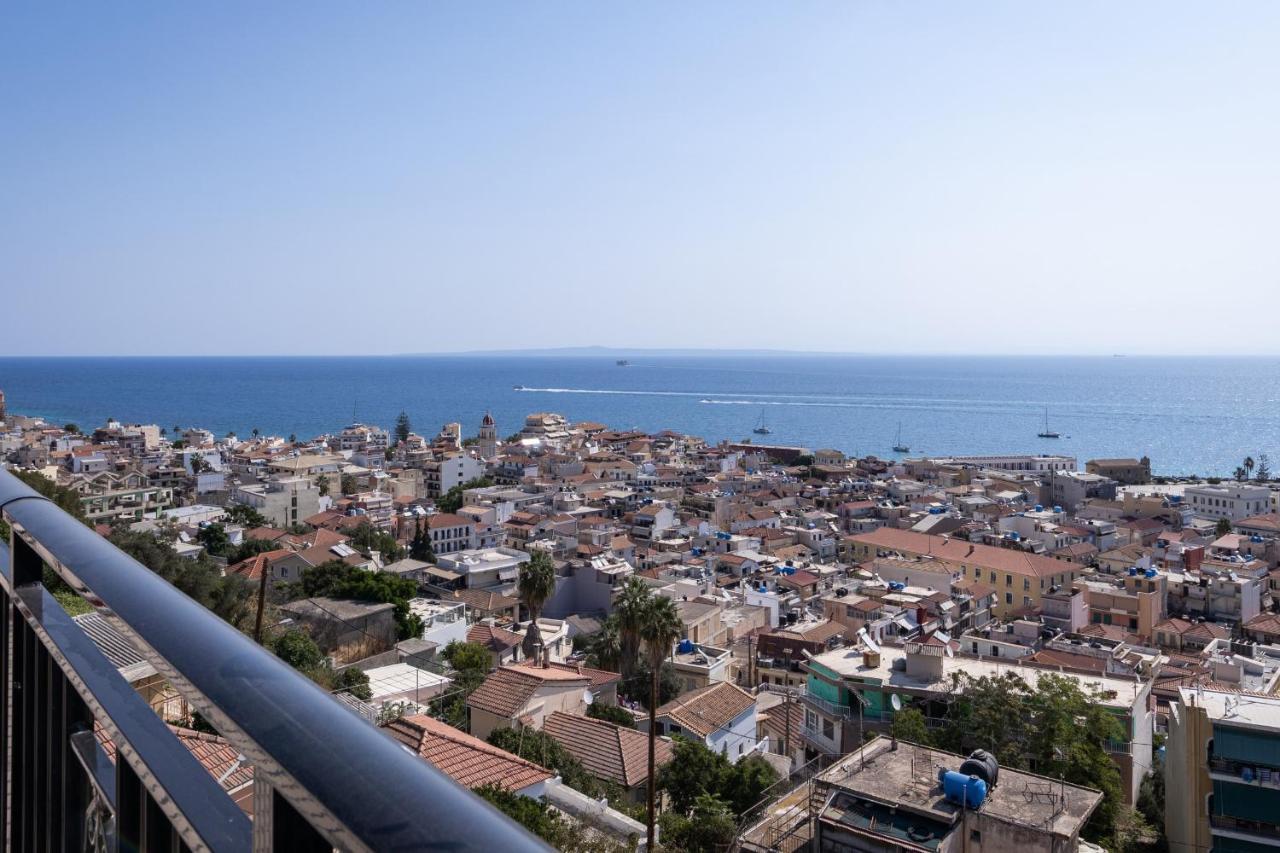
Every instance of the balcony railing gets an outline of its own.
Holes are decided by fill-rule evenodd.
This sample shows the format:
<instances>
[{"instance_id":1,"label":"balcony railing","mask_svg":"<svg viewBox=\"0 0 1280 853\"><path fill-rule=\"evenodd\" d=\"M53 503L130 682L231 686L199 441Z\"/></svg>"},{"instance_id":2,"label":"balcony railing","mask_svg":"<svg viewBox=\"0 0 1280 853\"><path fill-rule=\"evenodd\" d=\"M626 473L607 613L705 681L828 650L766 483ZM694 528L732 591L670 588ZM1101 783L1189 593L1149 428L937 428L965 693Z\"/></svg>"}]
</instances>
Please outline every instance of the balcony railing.
<instances>
[{"instance_id":1,"label":"balcony railing","mask_svg":"<svg viewBox=\"0 0 1280 853\"><path fill-rule=\"evenodd\" d=\"M0 850L292 850L303 851L445 849L461 851L546 849L537 839L332 699L307 679L9 474L0 470L0 515L13 527L10 545L0 544L0 781L0 806L6 818L0 831ZM253 820L240 809L42 585L46 565L100 611L253 767ZM115 765L99 743L95 726L115 745Z\"/></svg>"},{"instance_id":2,"label":"balcony railing","mask_svg":"<svg viewBox=\"0 0 1280 853\"><path fill-rule=\"evenodd\" d=\"M1222 815L1210 815L1210 824L1212 828L1272 839L1280 839L1280 825L1253 820L1243 819Z\"/></svg>"}]
</instances>

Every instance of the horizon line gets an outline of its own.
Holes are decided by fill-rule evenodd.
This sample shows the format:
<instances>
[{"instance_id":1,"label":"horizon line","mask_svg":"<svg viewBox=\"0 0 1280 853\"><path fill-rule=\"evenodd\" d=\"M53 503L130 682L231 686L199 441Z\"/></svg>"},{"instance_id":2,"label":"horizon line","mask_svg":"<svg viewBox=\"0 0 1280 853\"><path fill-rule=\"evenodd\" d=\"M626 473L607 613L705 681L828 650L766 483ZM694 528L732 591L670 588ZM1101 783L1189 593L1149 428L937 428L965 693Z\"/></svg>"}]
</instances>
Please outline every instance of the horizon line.
<instances>
[{"instance_id":1,"label":"horizon line","mask_svg":"<svg viewBox=\"0 0 1280 853\"><path fill-rule=\"evenodd\" d=\"M0 359L205 359L290 359L354 358L367 359L462 357L588 358L627 355L633 357L680 357L719 356L727 358L809 356L859 358L1012 358L1149 359L1234 358L1267 359L1280 358L1280 352L1151 352L1129 353L1077 352L1072 353L999 351L985 352L935 351L930 352L761 349L674 348L604 348L593 351L572 348L538 348L499 350L460 350L382 353L121 353L111 354L93 353L0 353Z\"/></svg>"}]
</instances>

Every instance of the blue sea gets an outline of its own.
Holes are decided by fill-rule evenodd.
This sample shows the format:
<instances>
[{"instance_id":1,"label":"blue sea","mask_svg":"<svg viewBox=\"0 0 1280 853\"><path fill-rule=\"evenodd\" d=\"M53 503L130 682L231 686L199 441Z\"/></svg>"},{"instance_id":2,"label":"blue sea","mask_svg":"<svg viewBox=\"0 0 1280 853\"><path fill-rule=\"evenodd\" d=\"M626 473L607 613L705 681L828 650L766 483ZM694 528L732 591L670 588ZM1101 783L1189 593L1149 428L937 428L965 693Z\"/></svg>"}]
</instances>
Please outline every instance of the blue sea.
<instances>
[{"instance_id":1,"label":"blue sea","mask_svg":"<svg viewBox=\"0 0 1280 853\"><path fill-rule=\"evenodd\" d=\"M914 454L1069 453L1080 458L1149 455L1157 474L1229 474L1245 456L1266 453L1280 463L1280 358L739 356L631 355L630 366L618 367L612 355L593 356L489 356L138 358L0 358L0 383L12 411L90 427L111 418L173 426L199 425L219 433L252 431L306 437L335 430L355 420L391 427L401 409L409 414L416 431L432 436L444 422L459 421L473 435L485 410L493 411L503 435L517 430L527 412L557 411L571 418L653 431L669 428L715 440L747 438L761 417L772 431L770 442L891 457L898 429ZM1039 439L1046 414L1061 439Z\"/></svg>"}]
</instances>

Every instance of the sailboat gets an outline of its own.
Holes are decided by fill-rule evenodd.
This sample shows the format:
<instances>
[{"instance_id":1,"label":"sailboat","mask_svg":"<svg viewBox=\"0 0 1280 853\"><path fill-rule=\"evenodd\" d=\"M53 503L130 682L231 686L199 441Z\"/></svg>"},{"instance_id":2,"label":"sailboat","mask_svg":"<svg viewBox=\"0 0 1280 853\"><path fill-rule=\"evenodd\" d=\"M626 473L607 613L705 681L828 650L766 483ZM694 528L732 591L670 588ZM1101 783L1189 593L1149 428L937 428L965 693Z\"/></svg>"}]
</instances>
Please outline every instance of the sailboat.
<instances>
[{"instance_id":1,"label":"sailboat","mask_svg":"<svg viewBox=\"0 0 1280 853\"><path fill-rule=\"evenodd\" d=\"M903 443L901 437L901 422L899 422L898 427L896 442L892 449L898 453L905 453L910 451L910 447Z\"/></svg>"},{"instance_id":2,"label":"sailboat","mask_svg":"<svg viewBox=\"0 0 1280 853\"><path fill-rule=\"evenodd\" d=\"M1048 410L1046 406L1045 413L1045 425L1043 431L1038 433L1038 437L1043 438L1050 438L1055 439L1060 438L1060 434L1058 432L1054 431L1049 428L1048 414Z\"/></svg>"},{"instance_id":3,"label":"sailboat","mask_svg":"<svg viewBox=\"0 0 1280 853\"><path fill-rule=\"evenodd\" d=\"M757 425L753 430L753 433L763 435L768 435L773 431L765 424L764 413L764 409L762 409Z\"/></svg>"}]
</instances>

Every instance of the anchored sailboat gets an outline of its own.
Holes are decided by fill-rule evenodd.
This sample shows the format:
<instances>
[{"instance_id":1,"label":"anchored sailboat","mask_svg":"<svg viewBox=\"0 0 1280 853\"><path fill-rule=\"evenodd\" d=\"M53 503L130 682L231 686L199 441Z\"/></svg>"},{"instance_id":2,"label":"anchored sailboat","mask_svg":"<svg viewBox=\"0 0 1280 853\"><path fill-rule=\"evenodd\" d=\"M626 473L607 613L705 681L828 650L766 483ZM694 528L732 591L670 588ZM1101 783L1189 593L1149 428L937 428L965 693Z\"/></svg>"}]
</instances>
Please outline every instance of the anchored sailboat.
<instances>
[{"instance_id":1,"label":"anchored sailboat","mask_svg":"<svg viewBox=\"0 0 1280 853\"><path fill-rule=\"evenodd\" d=\"M901 437L901 422L898 423L897 437L893 450L898 453L905 453L910 451L910 447L904 444Z\"/></svg>"},{"instance_id":2,"label":"anchored sailboat","mask_svg":"<svg viewBox=\"0 0 1280 853\"><path fill-rule=\"evenodd\" d=\"M1038 437L1043 438L1050 438L1055 439L1060 438L1060 434L1057 432L1050 429L1048 417L1048 410L1046 406L1045 413L1045 425L1043 431L1038 433Z\"/></svg>"},{"instance_id":3,"label":"anchored sailboat","mask_svg":"<svg viewBox=\"0 0 1280 853\"><path fill-rule=\"evenodd\" d=\"M762 409L756 426L753 430L754 434L766 435L772 432L770 428L766 425L764 415L764 409Z\"/></svg>"}]
</instances>

